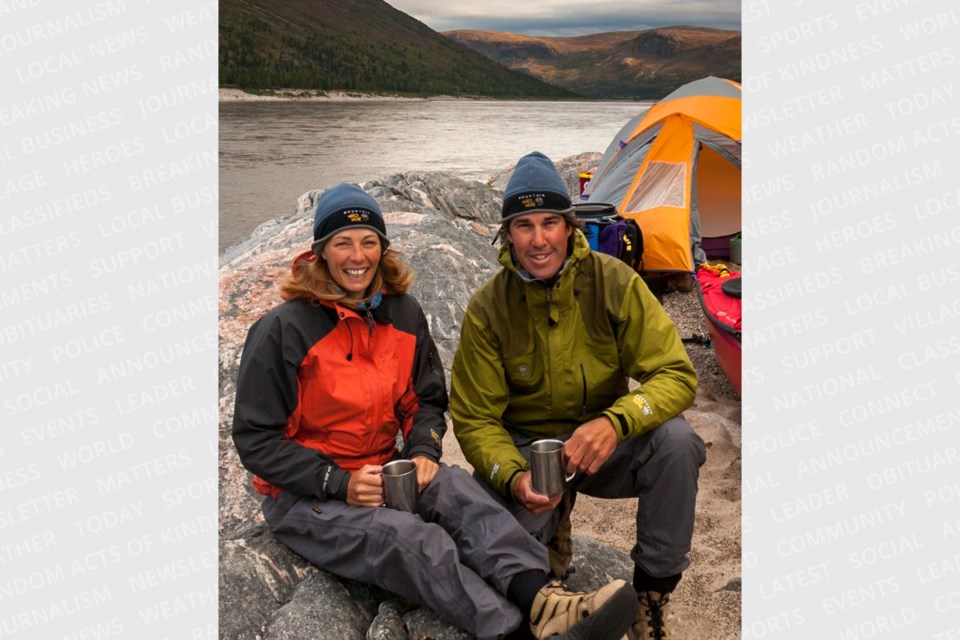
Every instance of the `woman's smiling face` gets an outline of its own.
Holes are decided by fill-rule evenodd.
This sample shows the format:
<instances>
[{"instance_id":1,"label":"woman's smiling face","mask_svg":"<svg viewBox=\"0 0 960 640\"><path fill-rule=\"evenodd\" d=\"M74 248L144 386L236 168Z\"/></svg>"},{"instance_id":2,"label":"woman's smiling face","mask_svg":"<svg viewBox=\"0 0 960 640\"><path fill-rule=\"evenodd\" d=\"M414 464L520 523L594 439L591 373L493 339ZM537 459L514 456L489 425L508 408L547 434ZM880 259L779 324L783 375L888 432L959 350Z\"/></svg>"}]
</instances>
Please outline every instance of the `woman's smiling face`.
<instances>
[{"instance_id":1,"label":"woman's smiling face","mask_svg":"<svg viewBox=\"0 0 960 640\"><path fill-rule=\"evenodd\" d=\"M332 237L325 243L320 256L326 263L331 276L342 289L347 292L347 297L356 300L362 299L374 277L382 254L381 240L375 232L366 228L345 229Z\"/></svg>"}]
</instances>

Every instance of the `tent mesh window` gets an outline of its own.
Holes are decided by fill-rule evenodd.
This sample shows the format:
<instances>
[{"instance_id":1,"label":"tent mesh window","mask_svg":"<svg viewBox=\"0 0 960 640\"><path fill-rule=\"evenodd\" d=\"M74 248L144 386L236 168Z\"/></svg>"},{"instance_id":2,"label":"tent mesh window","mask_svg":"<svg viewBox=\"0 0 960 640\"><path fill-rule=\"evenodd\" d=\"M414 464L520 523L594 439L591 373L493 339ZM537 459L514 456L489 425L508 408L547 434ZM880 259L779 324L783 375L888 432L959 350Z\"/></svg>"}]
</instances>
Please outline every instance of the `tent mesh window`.
<instances>
[{"instance_id":1,"label":"tent mesh window","mask_svg":"<svg viewBox=\"0 0 960 640\"><path fill-rule=\"evenodd\" d=\"M651 162L647 167L624 211L638 212L662 206L676 207L681 208L685 207L686 163L661 162Z\"/></svg>"}]
</instances>

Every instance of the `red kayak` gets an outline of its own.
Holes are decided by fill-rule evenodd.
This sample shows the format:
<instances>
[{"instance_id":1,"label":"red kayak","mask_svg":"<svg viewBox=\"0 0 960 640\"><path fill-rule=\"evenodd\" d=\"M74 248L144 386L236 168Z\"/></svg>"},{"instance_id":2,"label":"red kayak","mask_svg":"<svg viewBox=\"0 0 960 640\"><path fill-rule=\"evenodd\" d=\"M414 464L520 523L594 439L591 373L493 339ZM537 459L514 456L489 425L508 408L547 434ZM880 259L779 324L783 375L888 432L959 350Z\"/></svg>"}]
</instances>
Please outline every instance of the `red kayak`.
<instances>
[{"instance_id":1,"label":"red kayak","mask_svg":"<svg viewBox=\"0 0 960 640\"><path fill-rule=\"evenodd\" d=\"M706 317L711 342L721 368L738 395L741 393L741 367L742 363L741 322L741 273L732 273L724 269L701 267L697 273L697 290L702 309Z\"/></svg>"}]
</instances>

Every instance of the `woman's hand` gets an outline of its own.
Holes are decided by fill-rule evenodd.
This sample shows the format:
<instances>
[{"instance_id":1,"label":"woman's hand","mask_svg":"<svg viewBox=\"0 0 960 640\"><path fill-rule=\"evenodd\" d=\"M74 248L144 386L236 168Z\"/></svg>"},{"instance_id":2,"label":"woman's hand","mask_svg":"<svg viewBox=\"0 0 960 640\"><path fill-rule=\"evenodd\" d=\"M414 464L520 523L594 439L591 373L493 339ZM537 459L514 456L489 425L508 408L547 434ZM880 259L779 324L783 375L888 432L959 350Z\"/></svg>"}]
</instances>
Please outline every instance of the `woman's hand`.
<instances>
[{"instance_id":1,"label":"woman's hand","mask_svg":"<svg viewBox=\"0 0 960 640\"><path fill-rule=\"evenodd\" d=\"M378 465L365 465L357 471L352 473L348 485L346 503L355 506L378 507L384 504L383 482L381 475L382 466Z\"/></svg>"},{"instance_id":2,"label":"woman's hand","mask_svg":"<svg viewBox=\"0 0 960 640\"><path fill-rule=\"evenodd\" d=\"M538 515L555 509L559 504L563 497L563 492L551 498L551 497L538 493L533 489L532 482L532 474L529 469L520 474L514 486L513 492L515 500L521 504L534 514Z\"/></svg>"},{"instance_id":3,"label":"woman's hand","mask_svg":"<svg viewBox=\"0 0 960 640\"><path fill-rule=\"evenodd\" d=\"M416 468L416 472L418 485L418 493L422 492L435 476L440 466L431 459L425 456L416 456L411 459Z\"/></svg>"}]
</instances>

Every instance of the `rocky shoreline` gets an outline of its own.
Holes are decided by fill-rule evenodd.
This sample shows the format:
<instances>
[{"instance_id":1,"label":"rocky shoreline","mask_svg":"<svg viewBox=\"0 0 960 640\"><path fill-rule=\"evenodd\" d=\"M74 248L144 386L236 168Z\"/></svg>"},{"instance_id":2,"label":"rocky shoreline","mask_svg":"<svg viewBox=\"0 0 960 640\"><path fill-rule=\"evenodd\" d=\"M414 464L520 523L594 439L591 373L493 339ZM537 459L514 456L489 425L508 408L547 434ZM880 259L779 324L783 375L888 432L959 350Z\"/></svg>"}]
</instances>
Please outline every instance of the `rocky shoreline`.
<instances>
[{"instance_id":1,"label":"rocky shoreline","mask_svg":"<svg viewBox=\"0 0 960 640\"><path fill-rule=\"evenodd\" d=\"M440 622L435 615L372 587L338 579L310 565L278 544L265 528L249 475L240 464L230 439L236 374L244 338L251 323L280 301L276 287L294 256L309 247L312 214L320 189L301 195L295 215L260 225L247 241L230 247L220 259L220 337L219 516L220 550L220 637L277 640L283 638L381 638L385 639L468 638L465 634ZM395 174L360 185L381 203L392 242L418 274L412 293L419 299L429 321L447 376L459 338L459 325L472 291L499 268L491 241L498 225L500 197L510 169L493 176L489 182L465 181L445 173ZM697 400L684 415L708 444L708 461L702 470L692 564L674 597L674 633L688 640L714 640L740 637L740 402L719 368L709 345L688 344L688 351L700 378ZM633 574L628 554L634 538L634 500L600 501L581 496L574 514L576 572L570 582L573 588L594 588L612 576L628 578ZM668 293L662 302L684 338L707 330L694 292ZM572 194L577 191L577 172L595 164L600 154L582 154L557 162ZM469 469L449 428L444 440L444 461Z\"/></svg>"},{"instance_id":2,"label":"rocky shoreline","mask_svg":"<svg viewBox=\"0 0 960 640\"><path fill-rule=\"evenodd\" d=\"M388 94L365 93L361 92L329 91L305 89L276 89L269 93L259 94L248 93L240 89L228 88L220 88L218 94L218 101L223 102L304 101L325 102L382 101L416 101L454 99L450 97L411 97Z\"/></svg>"}]
</instances>

